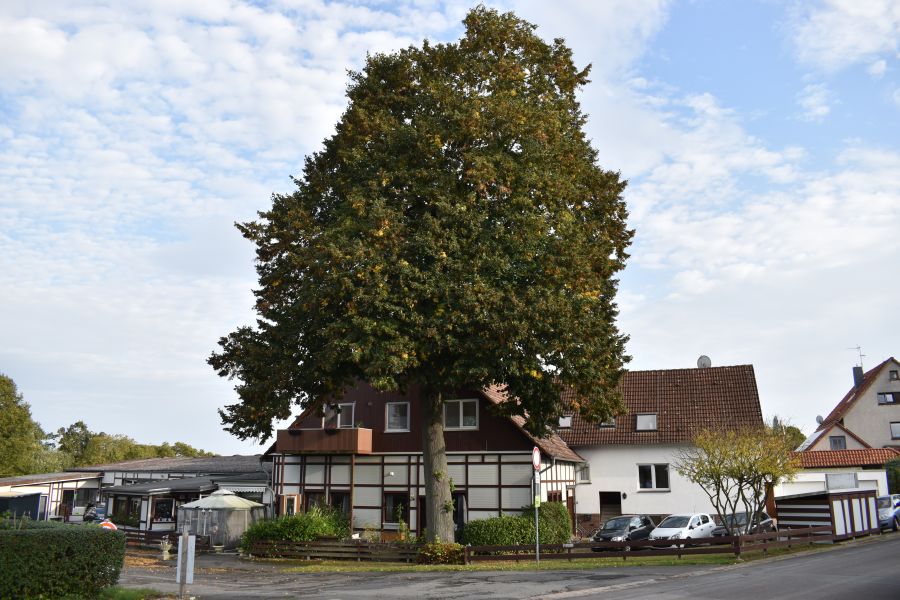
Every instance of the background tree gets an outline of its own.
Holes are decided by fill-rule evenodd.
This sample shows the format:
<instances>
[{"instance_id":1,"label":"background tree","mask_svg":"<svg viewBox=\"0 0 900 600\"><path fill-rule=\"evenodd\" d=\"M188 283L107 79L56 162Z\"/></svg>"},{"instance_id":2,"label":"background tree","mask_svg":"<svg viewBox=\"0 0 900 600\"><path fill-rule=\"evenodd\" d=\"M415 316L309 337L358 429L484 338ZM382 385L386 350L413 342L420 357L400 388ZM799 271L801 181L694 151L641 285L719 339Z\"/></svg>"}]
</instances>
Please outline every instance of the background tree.
<instances>
[{"instance_id":1,"label":"background tree","mask_svg":"<svg viewBox=\"0 0 900 600\"><path fill-rule=\"evenodd\" d=\"M781 418L775 415L767 425L773 433L777 433L785 437L788 444L794 449L800 446L805 441L806 436L798 427L791 425Z\"/></svg>"},{"instance_id":2,"label":"background tree","mask_svg":"<svg viewBox=\"0 0 900 600\"><path fill-rule=\"evenodd\" d=\"M33 473L40 463L44 448L42 444L45 434L32 418L29 405L25 402L14 381L0 373L0 477L20 475Z\"/></svg>"},{"instance_id":3,"label":"background tree","mask_svg":"<svg viewBox=\"0 0 900 600\"><path fill-rule=\"evenodd\" d=\"M562 39L547 43L535 35L533 24L480 7L467 14L465 35L457 43L423 46L368 57L362 72L351 74L346 111L322 150L308 157L294 194L273 196L271 209L238 229L257 246L257 324L228 334L208 361L221 375L238 379L239 402L219 411L226 429L241 438L269 438L273 420L289 418L293 404L320 408L360 379L380 390L420 390L429 538L454 539L443 430L442 401L455 390L501 383L515 399L499 408L500 413L525 415L528 429L542 435L561 412L560 393L566 386L576 393L575 407L588 419L606 418L622 409L615 388L622 374L625 338L616 328L615 275L623 267L631 237L621 194L625 186L616 173L603 170L582 130L585 120L574 95L587 82L588 69L577 70Z\"/></svg>"},{"instance_id":4,"label":"background tree","mask_svg":"<svg viewBox=\"0 0 900 600\"><path fill-rule=\"evenodd\" d=\"M799 466L797 459L793 457L791 441L780 432L773 431L771 427L761 428L748 428L737 431L731 430L705 430L694 436L693 446L681 451L674 465L677 472L702 488L710 500L729 534L750 533L764 507L767 490L782 481L792 479ZM732 520L730 516L743 511L748 516L744 524Z\"/></svg>"}]
</instances>

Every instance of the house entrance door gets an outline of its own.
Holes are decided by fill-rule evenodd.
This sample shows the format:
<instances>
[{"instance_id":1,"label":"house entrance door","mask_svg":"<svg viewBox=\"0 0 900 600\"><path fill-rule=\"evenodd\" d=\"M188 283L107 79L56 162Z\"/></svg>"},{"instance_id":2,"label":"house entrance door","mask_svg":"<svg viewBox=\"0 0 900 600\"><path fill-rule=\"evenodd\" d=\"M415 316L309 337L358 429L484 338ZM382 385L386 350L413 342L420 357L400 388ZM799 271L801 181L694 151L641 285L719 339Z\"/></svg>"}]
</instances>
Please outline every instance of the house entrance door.
<instances>
[{"instance_id":1,"label":"house entrance door","mask_svg":"<svg viewBox=\"0 0 900 600\"><path fill-rule=\"evenodd\" d=\"M600 516L600 526L608 520L622 514L621 496L621 492L604 492L599 492Z\"/></svg>"}]
</instances>

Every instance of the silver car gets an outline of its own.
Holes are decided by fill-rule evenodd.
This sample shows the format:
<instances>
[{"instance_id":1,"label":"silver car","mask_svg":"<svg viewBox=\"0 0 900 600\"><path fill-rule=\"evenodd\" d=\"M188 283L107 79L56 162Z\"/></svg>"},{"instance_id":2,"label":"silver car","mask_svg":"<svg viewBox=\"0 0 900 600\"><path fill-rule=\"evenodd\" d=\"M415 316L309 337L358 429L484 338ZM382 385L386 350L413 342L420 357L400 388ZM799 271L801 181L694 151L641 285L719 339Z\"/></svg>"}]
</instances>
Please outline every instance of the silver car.
<instances>
[{"instance_id":1,"label":"silver car","mask_svg":"<svg viewBox=\"0 0 900 600\"><path fill-rule=\"evenodd\" d=\"M877 499L880 529L885 529L890 528L894 531L900 530L900 494L895 494L890 496L882 496Z\"/></svg>"}]
</instances>

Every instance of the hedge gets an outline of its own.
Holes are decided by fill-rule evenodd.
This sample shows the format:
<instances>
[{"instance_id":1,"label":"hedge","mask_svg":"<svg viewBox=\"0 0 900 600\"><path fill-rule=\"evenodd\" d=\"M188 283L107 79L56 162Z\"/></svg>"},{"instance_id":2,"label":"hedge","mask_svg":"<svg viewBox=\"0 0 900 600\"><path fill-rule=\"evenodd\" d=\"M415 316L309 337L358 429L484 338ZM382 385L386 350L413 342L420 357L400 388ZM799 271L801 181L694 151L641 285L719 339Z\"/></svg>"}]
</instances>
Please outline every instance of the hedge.
<instances>
[{"instance_id":1,"label":"hedge","mask_svg":"<svg viewBox=\"0 0 900 600\"><path fill-rule=\"evenodd\" d=\"M244 532L241 542L241 550L248 552L253 541L260 540L281 540L301 542L310 541L322 537L330 537L347 538L350 534L350 524L348 518L338 511L331 508L314 507L305 513L301 513L293 515L259 521L253 524Z\"/></svg>"},{"instance_id":2,"label":"hedge","mask_svg":"<svg viewBox=\"0 0 900 600\"><path fill-rule=\"evenodd\" d=\"M474 546L491 545L514 545L535 544L534 519L534 506L524 507L522 516L505 516L471 521L465 525L462 534L462 542ZM565 506L558 502L545 502L539 507L540 540L542 544L559 544L568 542L572 535L570 516Z\"/></svg>"},{"instance_id":3,"label":"hedge","mask_svg":"<svg viewBox=\"0 0 900 600\"><path fill-rule=\"evenodd\" d=\"M97 525L69 525L41 522L17 522L14 529L9 523L0 522L0 583L0 598L96 598L103 588L116 584L123 565L125 553L125 536L122 532L105 530Z\"/></svg>"}]
</instances>

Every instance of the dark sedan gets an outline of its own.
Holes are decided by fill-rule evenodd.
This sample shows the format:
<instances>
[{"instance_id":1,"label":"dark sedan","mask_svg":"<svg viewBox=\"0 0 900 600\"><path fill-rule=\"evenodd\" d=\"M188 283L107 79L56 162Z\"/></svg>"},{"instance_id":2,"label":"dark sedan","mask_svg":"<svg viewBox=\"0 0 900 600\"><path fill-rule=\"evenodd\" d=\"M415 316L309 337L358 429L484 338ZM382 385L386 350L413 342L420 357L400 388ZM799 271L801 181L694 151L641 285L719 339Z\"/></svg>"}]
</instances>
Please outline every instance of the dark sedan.
<instances>
[{"instance_id":1,"label":"dark sedan","mask_svg":"<svg viewBox=\"0 0 900 600\"><path fill-rule=\"evenodd\" d=\"M777 530L774 522L765 511L761 511L754 523L749 532L751 534L772 532ZM734 533L738 535L746 532L747 516L747 512L739 512L732 515L728 515L726 518ZM719 525L713 531L712 536L724 536L728 535L728 531L725 525Z\"/></svg>"},{"instance_id":2,"label":"dark sedan","mask_svg":"<svg viewBox=\"0 0 900 600\"><path fill-rule=\"evenodd\" d=\"M617 542L641 540L647 539L650 533L655 527L653 520L647 515L624 515L608 520L600 530L593 536L593 541L598 542L606 542L610 541ZM601 548L594 548L593 551L601 551Z\"/></svg>"}]
</instances>

